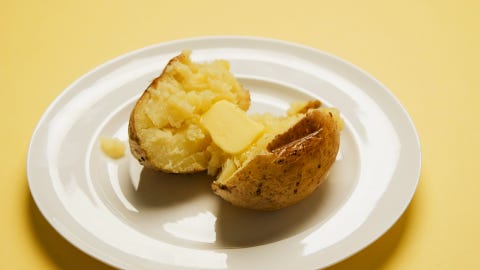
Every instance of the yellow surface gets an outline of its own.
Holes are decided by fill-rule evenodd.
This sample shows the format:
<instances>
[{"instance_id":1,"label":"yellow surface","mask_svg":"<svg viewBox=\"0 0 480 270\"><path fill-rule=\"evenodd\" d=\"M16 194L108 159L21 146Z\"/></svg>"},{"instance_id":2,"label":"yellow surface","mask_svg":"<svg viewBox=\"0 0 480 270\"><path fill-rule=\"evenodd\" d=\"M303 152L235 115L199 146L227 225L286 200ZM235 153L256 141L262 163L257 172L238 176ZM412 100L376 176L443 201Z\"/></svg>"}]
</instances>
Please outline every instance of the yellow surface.
<instances>
[{"instance_id":1,"label":"yellow surface","mask_svg":"<svg viewBox=\"0 0 480 270\"><path fill-rule=\"evenodd\" d=\"M260 135L264 128L262 125L249 118L246 113L237 106L225 100L221 100L213 105L201 118L201 123L210 134L214 143L227 153L236 154L244 150Z\"/></svg>"},{"instance_id":2,"label":"yellow surface","mask_svg":"<svg viewBox=\"0 0 480 270\"><path fill-rule=\"evenodd\" d=\"M480 150L480 29L480 1L384 1L288 1L288 5L278 1L50 1L0 1L0 115L2 122L0 136L2 142L0 180L0 269L108 269L105 265L85 255L63 239L47 224L30 197L26 178L25 163L30 136L41 115L53 99L70 83L86 72L105 61L132 50L163 41L194 36L232 34L271 37L304 44L335 54L363 68L384 83L399 98L411 115L416 125L422 142L423 166L420 184L410 207L394 227L370 247L330 269L480 269L479 251L480 235L480 172L478 163Z\"/></svg>"}]
</instances>

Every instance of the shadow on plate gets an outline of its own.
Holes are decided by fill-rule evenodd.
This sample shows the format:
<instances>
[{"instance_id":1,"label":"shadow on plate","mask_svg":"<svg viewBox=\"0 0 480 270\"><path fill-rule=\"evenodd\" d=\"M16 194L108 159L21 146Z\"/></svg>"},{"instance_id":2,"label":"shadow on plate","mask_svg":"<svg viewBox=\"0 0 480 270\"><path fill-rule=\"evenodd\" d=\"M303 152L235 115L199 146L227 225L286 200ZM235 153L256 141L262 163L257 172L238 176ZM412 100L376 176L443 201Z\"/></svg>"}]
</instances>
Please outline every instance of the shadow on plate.
<instances>
[{"instance_id":1,"label":"shadow on plate","mask_svg":"<svg viewBox=\"0 0 480 270\"><path fill-rule=\"evenodd\" d=\"M126 192L128 199L142 214L144 210L153 210L148 212L158 224L180 220L186 217L195 216L200 211L208 210L216 217L215 228L215 247L237 248L250 247L276 242L302 232L328 219L328 217L341 207L352 190L353 186L339 190L332 181L325 181L314 193L295 205L276 211L257 211L236 207L216 196L210 188L213 178L204 173L185 175L178 175L165 173L143 168L140 174L139 185L136 191L132 188ZM188 205L180 210L166 213L159 212L158 216L154 216L157 210L178 206L178 205ZM189 200L194 200L198 195L208 199L189 204ZM153 231L149 233L157 236L159 226L155 226Z\"/></svg>"},{"instance_id":2,"label":"shadow on plate","mask_svg":"<svg viewBox=\"0 0 480 270\"><path fill-rule=\"evenodd\" d=\"M217 236L217 244L227 247L248 247L271 243L281 240L294 235L314 225L317 225L319 220L327 220L328 216L335 210L324 203L328 198L329 191L332 187L331 182L327 180L315 192L305 199L298 203L289 207L275 211L261 211L245 209L236 207L225 201L219 198L219 210L217 216L216 228Z\"/></svg>"},{"instance_id":3,"label":"shadow on plate","mask_svg":"<svg viewBox=\"0 0 480 270\"><path fill-rule=\"evenodd\" d=\"M171 174L143 168L140 175L140 179L137 191L132 189L129 193L129 198L135 206L143 209L148 208L159 208L172 206L186 201L202 194L211 193L210 184L213 179L205 173L189 174Z\"/></svg>"},{"instance_id":4,"label":"shadow on plate","mask_svg":"<svg viewBox=\"0 0 480 270\"><path fill-rule=\"evenodd\" d=\"M27 205L26 214L30 224L33 237L41 250L51 263L59 269L81 270L85 269L98 270L112 270L115 269L91 257L75 247L62 237L48 222L43 216L37 207L27 187L27 192L25 192L28 201Z\"/></svg>"}]
</instances>

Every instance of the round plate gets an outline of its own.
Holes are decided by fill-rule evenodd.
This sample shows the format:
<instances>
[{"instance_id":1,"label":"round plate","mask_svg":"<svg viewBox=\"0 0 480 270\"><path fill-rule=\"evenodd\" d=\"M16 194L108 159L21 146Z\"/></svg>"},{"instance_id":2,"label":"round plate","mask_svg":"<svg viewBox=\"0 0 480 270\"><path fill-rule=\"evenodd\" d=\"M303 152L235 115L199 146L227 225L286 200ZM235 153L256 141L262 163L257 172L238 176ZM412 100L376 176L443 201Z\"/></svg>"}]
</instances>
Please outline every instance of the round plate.
<instances>
[{"instance_id":1,"label":"round plate","mask_svg":"<svg viewBox=\"0 0 480 270\"><path fill-rule=\"evenodd\" d=\"M168 268L248 269L252 267L268 269L285 268L321 268L337 262L364 248L385 232L401 215L413 196L419 177L421 162L419 139L409 116L395 97L379 82L358 68L334 56L303 46L274 40L244 37L209 37L183 40L151 46L119 57L93 70L76 81L61 94L43 115L32 137L27 165L29 183L34 199L42 213L55 229L69 241L88 254L119 268L149 269ZM294 100L320 99L325 105L339 108L346 124L341 136L341 146L337 159L326 182L308 198L295 205L279 211L265 212L236 208L213 194L210 189L211 178L205 175L169 175L142 169L129 155L119 160L108 159L99 148L99 137L116 137L126 142L129 113L140 95L154 77L160 74L167 61L184 49L193 49L192 59L199 62L226 58L231 64L231 70L244 86L251 91L252 105L249 112L268 112L282 115Z\"/></svg>"}]
</instances>

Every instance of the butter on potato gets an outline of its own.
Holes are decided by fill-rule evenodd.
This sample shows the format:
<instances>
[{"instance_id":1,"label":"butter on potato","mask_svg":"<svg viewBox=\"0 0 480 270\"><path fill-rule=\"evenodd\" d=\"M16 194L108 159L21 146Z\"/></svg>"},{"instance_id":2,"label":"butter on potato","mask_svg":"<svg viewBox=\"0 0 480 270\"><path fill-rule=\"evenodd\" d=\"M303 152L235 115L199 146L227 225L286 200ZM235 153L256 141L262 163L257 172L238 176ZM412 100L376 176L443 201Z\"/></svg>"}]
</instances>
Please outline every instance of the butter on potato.
<instances>
[{"instance_id":1,"label":"butter on potato","mask_svg":"<svg viewBox=\"0 0 480 270\"><path fill-rule=\"evenodd\" d=\"M237 206L260 210L274 210L286 207L300 201L312 193L326 178L331 167L335 161L338 152L340 141L340 134L343 124L337 110L330 108L314 108L309 110L304 114L300 114L300 118L282 118L278 124L284 121L297 120L286 131L278 133L272 138L267 140L268 144L264 147L251 147L250 151L257 149L262 151L257 154L250 154L248 159L237 166L233 166L231 161L227 160L221 174L212 184L213 191L222 198ZM261 143L261 138L256 144Z\"/></svg>"},{"instance_id":2,"label":"butter on potato","mask_svg":"<svg viewBox=\"0 0 480 270\"><path fill-rule=\"evenodd\" d=\"M232 154L236 154L243 151L261 134L264 129L263 125L260 124L249 118L246 113L236 105L224 100L216 102L205 114L203 114L200 121L205 128L209 133L214 143L227 153Z\"/></svg>"}]
</instances>

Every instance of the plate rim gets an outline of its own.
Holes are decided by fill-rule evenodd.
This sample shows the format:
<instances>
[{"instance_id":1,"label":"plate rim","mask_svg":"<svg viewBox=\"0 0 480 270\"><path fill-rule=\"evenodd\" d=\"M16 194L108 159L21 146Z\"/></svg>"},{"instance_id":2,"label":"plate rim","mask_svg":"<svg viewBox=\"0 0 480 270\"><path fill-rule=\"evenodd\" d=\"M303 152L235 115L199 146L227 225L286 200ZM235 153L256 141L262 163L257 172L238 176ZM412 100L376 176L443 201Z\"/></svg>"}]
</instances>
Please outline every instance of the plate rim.
<instances>
[{"instance_id":1,"label":"plate rim","mask_svg":"<svg viewBox=\"0 0 480 270\"><path fill-rule=\"evenodd\" d=\"M74 233L60 226L54 221L52 216L47 214L48 211L40 199L38 193L34 191L33 185L34 178L31 166L33 162L31 153L40 129L52 111L64 97L70 93L82 80L104 68L114 63L131 57L142 52L161 48L178 44L204 42L216 42L229 40L232 41L236 40L266 43L291 47L302 50L307 50L312 53L320 54L343 64L356 71L381 87L384 91L395 103L407 121L409 127L413 133L416 145L418 157L418 168L415 174L415 185L412 185L410 193L403 196L406 203L403 204L402 210L397 213L395 218L389 222L385 229L379 232L377 231L376 235L355 248L354 252L350 253L338 260L333 261L328 264L324 264L320 267L328 267L347 259L369 246L387 232L400 218L405 212L411 202L420 182L422 167L422 150L419 135L412 118L400 101L386 86L366 71L350 62L331 53L327 52L305 45L288 41L263 37L235 35L214 35L212 36L199 36L168 41L149 45L120 55L104 62L91 69L76 79L61 91L49 105L42 114L33 131L29 142L26 162L27 180L31 196L40 212L47 221L56 231L60 235L71 244L83 252L100 261L114 267L129 267L130 264L109 255L108 253L89 245L84 241L75 237ZM173 267L169 265L167 268Z\"/></svg>"}]
</instances>

